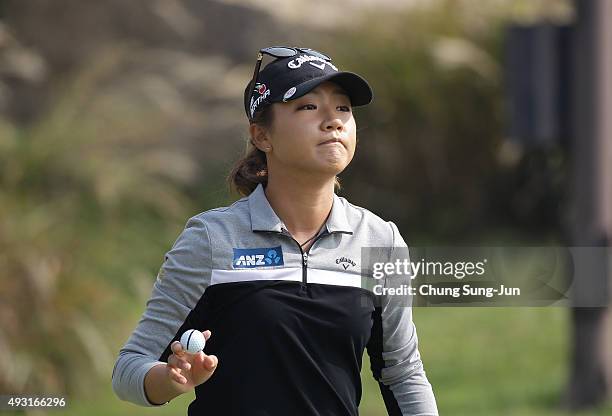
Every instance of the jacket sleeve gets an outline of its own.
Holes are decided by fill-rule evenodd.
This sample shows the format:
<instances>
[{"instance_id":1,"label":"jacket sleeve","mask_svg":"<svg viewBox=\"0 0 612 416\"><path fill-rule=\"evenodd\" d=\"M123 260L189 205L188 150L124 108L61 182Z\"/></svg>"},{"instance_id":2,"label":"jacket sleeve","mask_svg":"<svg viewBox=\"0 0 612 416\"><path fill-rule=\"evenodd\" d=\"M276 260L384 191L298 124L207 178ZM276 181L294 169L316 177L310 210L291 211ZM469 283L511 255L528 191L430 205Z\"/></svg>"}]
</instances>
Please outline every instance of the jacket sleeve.
<instances>
[{"instance_id":1,"label":"jacket sleeve","mask_svg":"<svg viewBox=\"0 0 612 416\"><path fill-rule=\"evenodd\" d=\"M381 294L374 311L372 332L367 348L374 377L378 382L389 416L428 415L439 415L433 390L426 376L418 349L418 340L415 326L412 320L412 297L408 295L389 295ZM394 263L399 260L409 259L408 248L395 225L389 221L393 237L392 248L389 261ZM386 275L384 284L386 288L398 288L411 283L410 274Z\"/></svg>"},{"instance_id":2,"label":"jacket sleeve","mask_svg":"<svg viewBox=\"0 0 612 416\"><path fill-rule=\"evenodd\" d=\"M147 372L153 367L159 364L166 364L167 360L169 344L191 325L189 321L190 313L201 297L210 282L211 264L210 239L204 222L196 216L188 220L185 228L166 255L152 290L151 296L146 303L146 308L137 326L120 352L113 368L112 379L112 386L115 393L120 399L144 406L158 406L149 402L144 389L144 379Z\"/></svg>"}]
</instances>

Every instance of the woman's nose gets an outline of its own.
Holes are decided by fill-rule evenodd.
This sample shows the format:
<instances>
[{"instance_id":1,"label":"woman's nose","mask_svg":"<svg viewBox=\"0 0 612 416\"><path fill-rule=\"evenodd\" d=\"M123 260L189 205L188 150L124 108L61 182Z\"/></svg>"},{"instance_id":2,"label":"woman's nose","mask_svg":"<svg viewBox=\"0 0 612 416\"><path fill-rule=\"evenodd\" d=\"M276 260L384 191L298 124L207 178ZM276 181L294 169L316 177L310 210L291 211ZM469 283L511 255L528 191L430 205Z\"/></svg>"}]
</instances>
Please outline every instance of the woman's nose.
<instances>
[{"instance_id":1,"label":"woman's nose","mask_svg":"<svg viewBox=\"0 0 612 416\"><path fill-rule=\"evenodd\" d=\"M343 123L342 122L339 118L335 117L336 118L330 118L330 119L326 121L326 130L330 131L337 130L341 131L343 127Z\"/></svg>"},{"instance_id":2,"label":"woman's nose","mask_svg":"<svg viewBox=\"0 0 612 416\"><path fill-rule=\"evenodd\" d=\"M337 113L333 109L329 109L325 114L325 118L323 124L324 130L329 131L337 130L340 131L342 130L344 125L343 121L339 118Z\"/></svg>"}]
</instances>

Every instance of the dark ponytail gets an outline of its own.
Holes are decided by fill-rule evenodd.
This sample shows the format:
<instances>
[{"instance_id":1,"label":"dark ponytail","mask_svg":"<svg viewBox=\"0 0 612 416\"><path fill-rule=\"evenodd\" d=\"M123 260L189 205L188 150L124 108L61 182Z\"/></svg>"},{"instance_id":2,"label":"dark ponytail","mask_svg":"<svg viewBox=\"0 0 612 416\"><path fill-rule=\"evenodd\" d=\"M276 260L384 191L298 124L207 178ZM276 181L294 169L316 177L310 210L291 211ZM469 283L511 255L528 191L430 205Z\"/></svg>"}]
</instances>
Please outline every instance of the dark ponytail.
<instances>
[{"instance_id":1,"label":"dark ponytail","mask_svg":"<svg viewBox=\"0 0 612 416\"><path fill-rule=\"evenodd\" d=\"M268 177L266 154L253 145L252 141L249 139L247 152L245 156L236 162L228 177L228 181L230 188L236 191L243 196L247 196L251 194L259 184L267 185ZM257 124L265 128L269 128L272 124L272 105L267 105L262 110L255 113L252 123Z\"/></svg>"}]
</instances>

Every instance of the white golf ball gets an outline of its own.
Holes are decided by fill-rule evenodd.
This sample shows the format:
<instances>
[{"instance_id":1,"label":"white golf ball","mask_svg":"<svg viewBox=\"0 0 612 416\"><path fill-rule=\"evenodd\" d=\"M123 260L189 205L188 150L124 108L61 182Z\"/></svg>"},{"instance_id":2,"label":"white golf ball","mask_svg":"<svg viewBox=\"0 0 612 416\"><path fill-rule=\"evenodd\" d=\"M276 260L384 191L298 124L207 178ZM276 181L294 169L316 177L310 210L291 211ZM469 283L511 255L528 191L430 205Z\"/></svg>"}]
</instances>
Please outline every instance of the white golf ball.
<instances>
[{"instance_id":1,"label":"white golf ball","mask_svg":"<svg viewBox=\"0 0 612 416\"><path fill-rule=\"evenodd\" d=\"M195 354L204 349L205 343L205 338L202 332L194 329L186 330L181 337L180 342L184 350L190 353Z\"/></svg>"}]
</instances>

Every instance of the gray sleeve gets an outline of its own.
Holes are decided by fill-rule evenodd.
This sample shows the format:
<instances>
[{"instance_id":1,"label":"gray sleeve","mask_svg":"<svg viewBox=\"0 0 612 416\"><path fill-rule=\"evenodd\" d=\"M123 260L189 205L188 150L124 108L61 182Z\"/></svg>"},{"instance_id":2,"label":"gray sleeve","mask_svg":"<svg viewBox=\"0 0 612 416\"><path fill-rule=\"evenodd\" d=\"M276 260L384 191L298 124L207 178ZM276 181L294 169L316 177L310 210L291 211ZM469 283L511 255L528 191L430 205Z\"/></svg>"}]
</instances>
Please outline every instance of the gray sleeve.
<instances>
[{"instance_id":1,"label":"gray sleeve","mask_svg":"<svg viewBox=\"0 0 612 416\"><path fill-rule=\"evenodd\" d=\"M433 390L427 378L418 349L418 341L416 329L412 319L412 297L408 295L380 296L380 307L375 312L373 329L368 348L374 376L377 380L389 415L439 415ZM409 259L408 248L395 225L389 222L393 236L392 250L389 261ZM385 287L400 287L411 284L410 274L385 276Z\"/></svg>"},{"instance_id":2,"label":"gray sleeve","mask_svg":"<svg viewBox=\"0 0 612 416\"><path fill-rule=\"evenodd\" d=\"M144 406L158 406L149 402L144 389L144 379L147 372L156 365L167 362L161 361L162 355L176 335L199 300L210 282L211 266L211 247L206 225L198 216L189 219L183 231L175 242L170 251L166 253L164 261L153 287L151 296L146 303L146 308L137 326L121 350L115 363L112 375L112 386L115 393L120 399Z\"/></svg>"}]
</instances>

